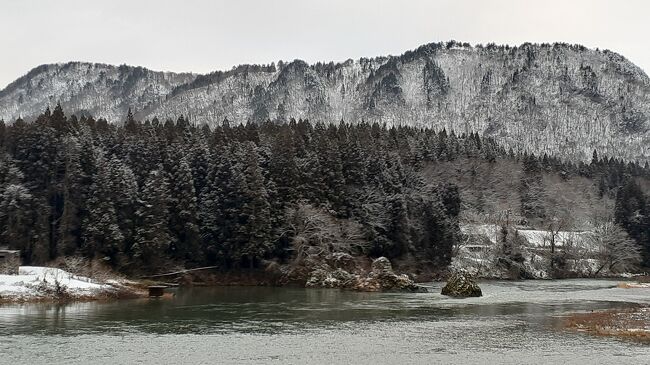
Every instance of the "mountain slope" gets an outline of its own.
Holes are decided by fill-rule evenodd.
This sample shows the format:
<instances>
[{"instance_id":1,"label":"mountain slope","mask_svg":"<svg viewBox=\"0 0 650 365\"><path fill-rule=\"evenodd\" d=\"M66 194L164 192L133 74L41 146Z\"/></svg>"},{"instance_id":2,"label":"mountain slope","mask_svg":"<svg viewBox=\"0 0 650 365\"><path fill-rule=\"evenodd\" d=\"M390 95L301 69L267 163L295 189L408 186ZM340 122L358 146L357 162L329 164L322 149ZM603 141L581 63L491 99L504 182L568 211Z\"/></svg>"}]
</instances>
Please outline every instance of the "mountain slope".
<instances>
[{"instance_id":1,"label":"mountain slope","mask_svg":"<svg viewBox=\"0 0 650 365\"><path fill-rule=\"evenodd\" d=\"M155 103L163 102L175 86L193 81L197 75L152 71L141 67L121 66L76 62L63 64L42 65L32 70L26 75L18 79L0 92L0 119L10 121L20 117L30 119L43 112L46 108L60 102L64 108L78 114L87 114L104 118L113 122L121 121L129 107L143 109Z\"/></svg>"},{"instance_id":2,"label":"mountain slope","mask_svg":"<svg viewBox=\"0 0 650 365\"><path fill-rule=\"evenodd\" d=\"M34 116L48 104L61 100L66 110L86 111L114 122L122 121L128 107L132 107L141 119L174 118L182 114L195 123L217 123L225 119L237 122L298 118L334 123L340 120L406 124L452 129L458 132L475 131L492 136L509 146L538 153L546 152L573 159L589 159L593 150L630 160L648 160L650 156L650 81L643 71L618 54L565 44L508 46L478 46L449 42L428 44L397 57L381 57L334 63L309 65L302 61L268 66L240 66L230 71L198 76L156 73L140 68L128 68L128 72L121 73L118 68L103 65L111 76L100 77L101 72L84 71L98 65L74 64L71 75L61 70L64 66L41 66L0 93L0 117L10 121L21 114L27 117ZM46 68L45 76L35 70ZM137 80L133 86L126 80Z\"/></svg>"}]
</instances>

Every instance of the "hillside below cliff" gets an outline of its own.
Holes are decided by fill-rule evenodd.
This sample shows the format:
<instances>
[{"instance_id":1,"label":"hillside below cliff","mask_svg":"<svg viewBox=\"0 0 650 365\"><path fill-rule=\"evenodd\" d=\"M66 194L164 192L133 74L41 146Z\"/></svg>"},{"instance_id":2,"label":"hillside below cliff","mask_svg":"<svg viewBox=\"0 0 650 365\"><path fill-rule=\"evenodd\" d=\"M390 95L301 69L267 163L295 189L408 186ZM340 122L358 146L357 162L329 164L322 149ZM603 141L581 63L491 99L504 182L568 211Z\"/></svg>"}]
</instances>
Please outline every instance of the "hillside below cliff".
<instances>
[{"instance_id":1,"label":"hillside below cliff","mask_svg":"<svg viewBox=\"0 0 650 365\"><path fill-rule=\"evenodd\" d=\"M0 92L0 119L10 122L18 118L32 119L46 108L60 102L65 109L77 114L89 114L113 123L122 123L130 107L139 119L176 119L180 114L193 123L215 125L226 119L238 123L272 120L307 119L314 122L371 122L428 127L465 132L479 132L517 150L560 156L574 160L589 160L594 148L604 154L630 160L647 161L650 155L650 79L642 70L619 54L567 44L525 44L516 47L491 45L474 47L466 43L448 42L428 44L398 56L367 58L336 63L319 63L311 65L299 60L268 65L244 65L203 75L151 71L140 67L77 63L38 66Z\"/></svg>"}]
</instances>

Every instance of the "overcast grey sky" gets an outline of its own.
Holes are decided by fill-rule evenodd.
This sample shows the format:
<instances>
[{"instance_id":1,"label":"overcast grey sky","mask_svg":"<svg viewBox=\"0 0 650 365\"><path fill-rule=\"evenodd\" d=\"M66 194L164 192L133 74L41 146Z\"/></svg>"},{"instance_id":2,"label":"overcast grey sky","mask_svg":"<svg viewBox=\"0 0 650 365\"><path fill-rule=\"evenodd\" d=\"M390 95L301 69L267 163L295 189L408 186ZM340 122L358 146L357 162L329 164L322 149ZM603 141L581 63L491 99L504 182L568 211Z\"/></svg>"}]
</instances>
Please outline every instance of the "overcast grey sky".
<instances>
[{"instance_id":1,"label":"overcast grey sky","mask_svg":"<svg viewBox=\"0 0 650 365\"><path fill-rule=\"evenodd\" d=\"M425 43L454 39L474 44L491 42L512 44L561 41L608 49L621 53L646 71L650 70L650 48L648 24L650 13L650 1L644 0L430 0L389 1L379 0L236 0L230 1L210 0L126 0L96 1L66 0L48 1L26 0L0 0L0 89L39 64L76 60L120 64L140 65L157 70L207 72L243 63L268 63L279 60L340 61L350 58L401 53Z\"/></svg>"}]
</instances>

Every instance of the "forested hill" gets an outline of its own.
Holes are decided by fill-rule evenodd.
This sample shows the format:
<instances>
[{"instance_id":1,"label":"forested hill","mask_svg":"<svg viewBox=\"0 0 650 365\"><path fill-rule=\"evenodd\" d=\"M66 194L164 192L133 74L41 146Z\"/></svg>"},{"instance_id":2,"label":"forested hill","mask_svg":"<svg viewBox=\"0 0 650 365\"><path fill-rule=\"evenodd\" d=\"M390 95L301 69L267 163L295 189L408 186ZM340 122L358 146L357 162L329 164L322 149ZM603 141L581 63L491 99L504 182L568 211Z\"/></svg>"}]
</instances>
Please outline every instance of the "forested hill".
<instances>
[{"instance_id":1,"label":"forested hill","mask_svg":"<svg viewBox=\"0 0 650 365\"><path fill-rule=\"evenodd\" d=\"M192 124L217 124L226 119L234 123L273 120L287 121L291 118L327 123L342 121L354 124L363 121L451 130L458 134L475 132L495 139L504 146L541 155L546 153L572 160L589 161L593 150L630 161L647 161L650 157L650 81L643 71L620 55L613 52L588 49L579 45L556 44L526 44L516 47L490 45L481 46L450 42L428 44L398 56L365 58L338 63L319 63L312 65L299 61L266 65L245 65L204 75L161 73L140 68L79 63L39 66L0 92L0 119L10 122L21 116L30 120L59 101L69 113L93 115L120 124L130 106L138 119L175 120L181 115Z\"/></svg>"},{"instance_id":2,"label":"forested hill","mask_svg":"<svg viewBox=\"0 0 650 365\"><path fill-rule=\"evenodd\" d=\"M68 110L79 116L84 115L100 116L110 122L117 123L123 119L128 109L141 110L155 103L162 103L176 87L194 81L197 75L152 71L142 67L135 67L123 65L117 66L96 63L71 62L63 64L52 64L38 66L0 91L0 118L7 122L20 118L31 121L45 110L48 106L52 108L59 102Z\"/></svg>"},{"instance_id":3,"label":"forested hill","mask_svg":"<svg viewBox=\"0 0 650 365\"><path fill-rule=\"evenodd\" d=\"M360 257L386 256L399 265L444 271L461 239L459 225L461 218L471 223L471 217L489 217L507 210L512 223L554 229L586 229L606 222L619 224L643 251L646 266L650 266L650 200L646 194L650 179L650 168L593 153L591 164L565 162L552 156L520 154L476 133L466 134L403 126L388 128L377 123L327 124L292 120L286 124L272 122L195 127L186 120L139 122L129 112L121 126L90 118L66 117L59 106L47 111L30 124L20 120L8 126L0 122L0 243L20 250L26 263L43 263L60 257L81 256L100 260L121 271L132 273L154 272L172 266L219 265L222 269L267 268L270 262L283 263L342 254Z\"/></svg>"}]
</instances>

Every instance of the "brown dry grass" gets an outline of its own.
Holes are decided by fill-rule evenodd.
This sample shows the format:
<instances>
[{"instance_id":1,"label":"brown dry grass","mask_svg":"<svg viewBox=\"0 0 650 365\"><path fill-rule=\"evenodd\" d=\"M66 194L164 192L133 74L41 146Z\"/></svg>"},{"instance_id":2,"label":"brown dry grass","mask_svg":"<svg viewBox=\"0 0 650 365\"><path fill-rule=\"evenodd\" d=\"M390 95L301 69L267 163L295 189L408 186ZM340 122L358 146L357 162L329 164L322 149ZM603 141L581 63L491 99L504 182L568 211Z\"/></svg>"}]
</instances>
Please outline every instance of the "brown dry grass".
<instances>
[{"instance_id":1,"label":"brown dry grass","mask_svg":"<svg viewBox=\"0 0 650 365\"><path fill-rule=\"evenodd\" d=\"M564 325L568 329L581 332L591 333L596 335L609 336L639 340L645 343L650 343L650 307L641 307L643 308L622 309L601 311L585 313L575 313L565 318Z\"/></svg>"}]
</instances>

